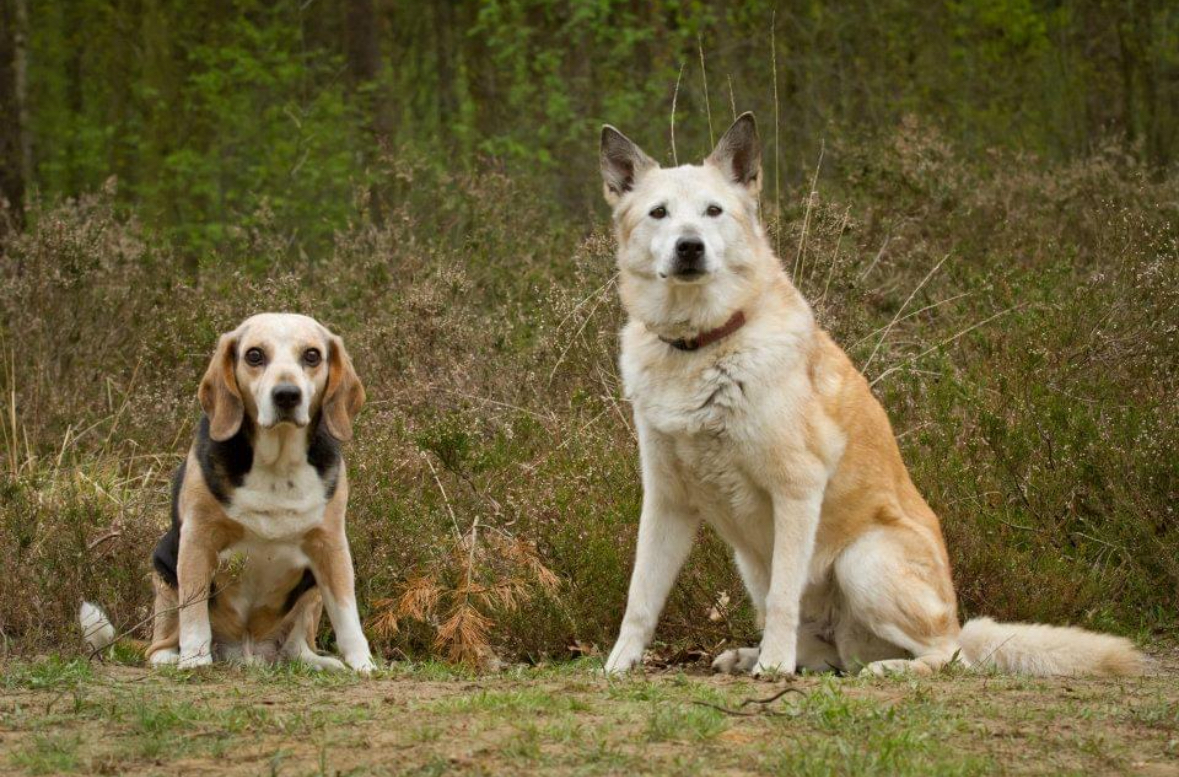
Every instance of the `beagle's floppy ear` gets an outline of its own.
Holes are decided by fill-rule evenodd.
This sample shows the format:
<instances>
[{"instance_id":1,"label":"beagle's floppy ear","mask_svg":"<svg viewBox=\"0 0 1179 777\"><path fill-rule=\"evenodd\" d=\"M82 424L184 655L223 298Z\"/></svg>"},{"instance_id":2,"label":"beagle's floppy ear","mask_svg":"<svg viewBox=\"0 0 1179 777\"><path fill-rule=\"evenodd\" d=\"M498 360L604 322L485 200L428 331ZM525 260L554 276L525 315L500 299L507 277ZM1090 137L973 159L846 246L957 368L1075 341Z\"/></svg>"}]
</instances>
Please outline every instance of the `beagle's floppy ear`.
<instances>
[{"instance_id":1,"label":"beagle's floppy ear","mask_svg":"<svg viewBox=\"0 0 1179 777\"><path fill-rule=\"evenodd\" d=\"M198 396L201 406L209 420L210 436L214 441L225 441L237 434L243 422L244 408L241 394L235 376L235 365L237 342L237 333L221 335L216 351L199 386Z\"/></svg>"},{"instance_id":2,"label":"beagle's floppy ear","mask_svg":"<svg viewBox=\"0 0 1179 777\"><path fill-rule=\"evenodd\" d=\"M329 334L329 375L323 403L323 417L329 433L336 439L345 443L352 438L352 421L361 409L366 399L365 390L353 366L352 361L343 344L342 339L333 334Z\"/></svg>"}]
</instances>

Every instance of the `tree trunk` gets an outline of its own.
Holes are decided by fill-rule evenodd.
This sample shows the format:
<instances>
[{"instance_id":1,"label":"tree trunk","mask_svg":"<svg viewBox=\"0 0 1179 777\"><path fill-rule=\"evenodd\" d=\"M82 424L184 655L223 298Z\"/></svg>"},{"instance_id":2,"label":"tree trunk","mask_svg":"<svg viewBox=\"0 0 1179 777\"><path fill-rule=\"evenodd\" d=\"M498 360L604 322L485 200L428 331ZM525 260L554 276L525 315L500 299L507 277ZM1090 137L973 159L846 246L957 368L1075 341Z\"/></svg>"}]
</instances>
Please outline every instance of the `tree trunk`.
<instances>
[{"instance_id":1,"label":"tree trunk","mask_svg":"<svg viewBox=\"0 0 1179 777\"><path fill-rule=\"evenodd\" d=\"M368 155L370 161L377 158L389 142L393 127L391 103L381 81L381 57L378 21L373 0L347 0L345 27L345 39L348 70L355 94L369 120L374 152ZM372 220L378 224L383 223L384 199L380 187L375 183L370 188L370 204Z\"/></svg>"},{"instance_id":2,"label":"tree trunk","mask_svg":"<svg viewBox=\"0 0 1179 777\"><path fill-rule=\"evenodd\" d=\"M433 5L434 14L436 67L438 83L438 118L443 136L448 139L452 137L452 124L457 115L458 108L456 74L456 48L454 38L455 15L450 3L440 2Z\"/></svg>"},{"instance_id":3,"label":"tree trunk","mask_svg":"<svg viewBox=\"0 0 1179 777\"><path fill-rule=\"evenodd\" d=\"M0 194L8 203L18 227L22 221L26 187L31 184L32 170L32 150L28 127L27 86L27 42L28 31L27 0L0 0L0 115L11 118L0 122ZM0 220L0 234L6 226Z\"/></svg>"},{"instance_id":4,"label":"tree trunk","mask_svg":"<svg viewBox=\"0 0 1179 777\"><path fill-rule=\"evenodd\" d=\"M347 57L349 72L354 84L358 85L374 80L378 75L380 68L380 53L375 10L373 0L348 0L346 11L346 39Z\"/></svg>"}]
</instances>

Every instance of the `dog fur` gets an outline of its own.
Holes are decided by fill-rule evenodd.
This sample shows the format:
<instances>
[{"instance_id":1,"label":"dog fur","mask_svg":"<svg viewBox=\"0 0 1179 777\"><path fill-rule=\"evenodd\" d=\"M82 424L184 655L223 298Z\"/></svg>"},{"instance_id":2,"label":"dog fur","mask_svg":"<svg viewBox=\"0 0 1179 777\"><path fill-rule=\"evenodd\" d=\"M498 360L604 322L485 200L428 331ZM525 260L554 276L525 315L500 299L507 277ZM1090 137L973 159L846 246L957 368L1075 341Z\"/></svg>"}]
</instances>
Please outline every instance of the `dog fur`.
<instances>
[{"instance_id":1,"label":"dog fur","mask_svg":"<svg viewBox=\"0 0 1179 777\"><path fill-rule=\"evenodd\" d=\"M145 654L153 665L174 664L186 668L211 663L215 658L248 662L301 661L319 669L343 669L344 663L314 650L320 616L326 608L346 665L365 674L375 669L356 607L353 568L344 527L349 484L338 444L352 439L352 423L366 396L341 339L310 317L291 314L259 314L222 336L197 393L204 412L193 443L172 484L172 525L153 552L154 634ZM78 618L90 647L101 650L115 640L115 630L96 605L84 602ZM242 558L236 575L219 566L219 560Z\"/></svg>"},{"instance_id":2,"label":"dog fur","mask_svg":"<svg viewBox=\"0 0 1179 777\"><path fill-rule=\"evenodd\" d=\"M623 672L640 664L675 577L687 557L700 522L707 522L731 547L764 631L759 647L725 651L712 664L719 672L792 673L798 669L928 673L952 661L1038 675L1130 675L1142 672L1143 657L1124 639L1067 628L974 620L960 628L950 566L938 519L910 480L886 415L862 374L816 322L808 304L791 283L759 223L760 147L752 113L738 118L703 164L663 169L624 135L608 125L602 129L601 170L617 236L620 297L629 320L622 332L621 371L639 437L644 492L635 562L619 637L605 665L609 673ZM682 347L683 342L710 342L693 350ZM738 312L746 323L728 332Z\"/></svg>"}]
</instances>

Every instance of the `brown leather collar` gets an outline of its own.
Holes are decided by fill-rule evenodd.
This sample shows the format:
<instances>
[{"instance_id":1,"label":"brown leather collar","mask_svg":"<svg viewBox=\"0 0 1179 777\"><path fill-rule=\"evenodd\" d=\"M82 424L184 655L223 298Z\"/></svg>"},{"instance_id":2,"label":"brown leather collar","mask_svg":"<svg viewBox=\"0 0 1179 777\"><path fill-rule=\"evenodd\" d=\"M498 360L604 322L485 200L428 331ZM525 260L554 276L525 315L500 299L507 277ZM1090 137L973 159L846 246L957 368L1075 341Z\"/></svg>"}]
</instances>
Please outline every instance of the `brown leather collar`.
<instances>
[{"instance_id":1,"label":"brown leather collar","mask_svg":"<svg viewBox=\"0 0 1179 777\"><path fill-rule=\"evenodd\" d=\"M747 322L743 311L737 310L725 324L720 327L700 334L693 338L670 339L659 337L663 342L678 350L691 352L720 340L737 331Z\"/></svg>"}]
</instances>

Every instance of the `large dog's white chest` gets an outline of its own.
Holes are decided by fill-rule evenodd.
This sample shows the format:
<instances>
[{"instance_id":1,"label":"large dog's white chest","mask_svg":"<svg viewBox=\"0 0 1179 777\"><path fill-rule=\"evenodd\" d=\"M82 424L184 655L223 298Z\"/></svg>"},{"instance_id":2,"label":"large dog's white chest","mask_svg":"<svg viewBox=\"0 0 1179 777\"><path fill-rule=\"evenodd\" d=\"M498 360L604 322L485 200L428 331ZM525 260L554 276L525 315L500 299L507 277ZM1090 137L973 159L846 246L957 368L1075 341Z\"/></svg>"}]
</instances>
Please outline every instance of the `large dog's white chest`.
<instances>
[{"instance_id":1,"label":"large dog's white chest","mask_svg":"<svg viewBox=\"0 0 1179 777\"><path fill-rule=\"evenodd\" d=\"M749 467L749 459L758 446L756 424L758 413L756 375L742 357L704 360L702 364L689 364L687 369L664 371L639 368L628 375L628 393L633 401L639 422L653 431L642 444L661 446L660 457L675 469L678 481L694 495L693 501L712 517L734 512L747 513L763 501Z\"/></svg>"},{"instance_id":2,"label":"large dog's white chest","mask_svg":"<svg viewBox=\"0 0 1179 777\"><path fill-rule=\"evenodd\" d=\"M309 531L322 523L328 499L324 482L315 468L306 462L282 467L254 467L246 476L242 485L233 492L230 505L225 509L228 516L243 527L252 538L270 541L296 541Z\"/></svg>"},{"instance_id":3,"label":"large dog's white chest","mask_svg":"<svg viewBox=\"0 0 1179 777\"><path fill-rule=\"evenodd\" d=\"M732 543L742 544L766 537L773 519L768 470L782 460L784 453L806 447L802 415L811 391L796 343L788 336L769 340L748 338L748 347L717 353L691 353L682 358L645 359L642 348L628 354L625 344L622 359L624 380L639 423L648 432L640 436L645 468L657 460L670 468L692 507Z\"/></svg>"}]
</instances>

